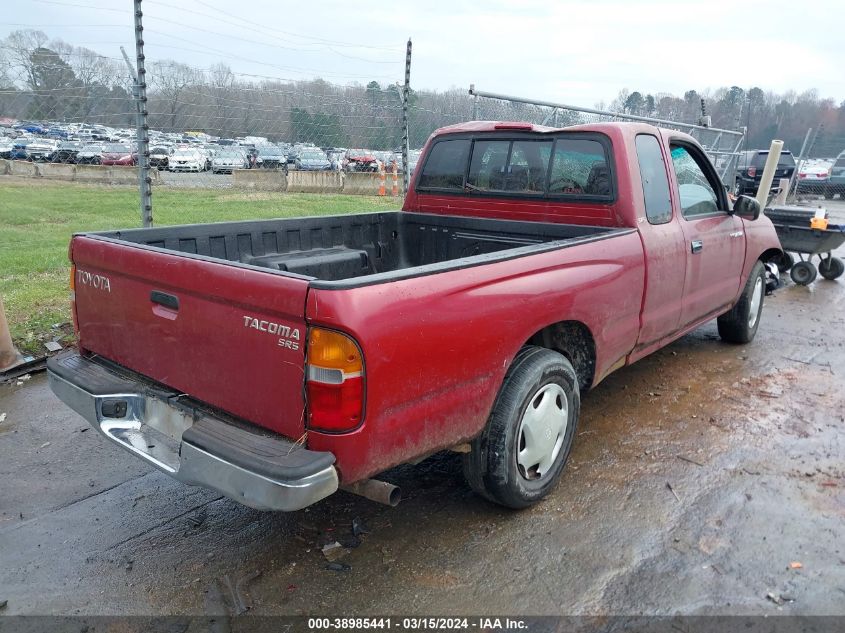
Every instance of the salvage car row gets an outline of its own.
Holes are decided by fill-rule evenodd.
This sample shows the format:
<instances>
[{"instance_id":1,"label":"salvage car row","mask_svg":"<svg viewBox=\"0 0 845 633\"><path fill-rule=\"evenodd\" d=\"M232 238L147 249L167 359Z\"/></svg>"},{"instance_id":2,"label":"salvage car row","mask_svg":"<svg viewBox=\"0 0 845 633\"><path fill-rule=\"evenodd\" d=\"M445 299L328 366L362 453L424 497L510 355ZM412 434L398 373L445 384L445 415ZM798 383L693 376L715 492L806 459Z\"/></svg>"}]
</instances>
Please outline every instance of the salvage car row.
<instances>
[{"instance_id":1,"label":"salvage car row","mask_svg":"<svg viewBox=\"0 0 845 633\"><path fill-rule=\"evenodd\" d=\"M322 147L309 143L274 143L264 137L245 137L234 139L215 138L203 133L180 134L150 131L150 165L156 169L183 172L199 172L230 173L234 170L255 168L316 171L350 171L373 172L402 168L402 152L330 147ZM117 130L73 124L44 125L36 123L22 123L12 127L0 127L0 158L4 159L73 164L116 165L137 165L138 153L133 130ZM416 149L408 154L412 172L420 152Z\"/></svg>"}]
</instances>

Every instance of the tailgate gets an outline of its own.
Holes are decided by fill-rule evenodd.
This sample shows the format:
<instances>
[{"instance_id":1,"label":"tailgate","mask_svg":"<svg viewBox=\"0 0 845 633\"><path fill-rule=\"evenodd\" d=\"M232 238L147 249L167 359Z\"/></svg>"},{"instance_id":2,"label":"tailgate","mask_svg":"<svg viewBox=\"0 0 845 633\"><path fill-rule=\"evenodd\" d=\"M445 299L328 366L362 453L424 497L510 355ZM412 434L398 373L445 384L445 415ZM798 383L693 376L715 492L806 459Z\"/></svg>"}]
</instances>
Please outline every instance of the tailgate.
<instances>
[{"instance_id":1,"label":"tailgate","mask_svg":"<svg viewBox=\"0 0 845 633\"><path fill-rule=\"evenodd\" d=\"M253 270L240 266L167 253L113 240L80 236L72 240L72 259L76 269L75 279L76 315L82 349L93 352L181 392L244 419L297 440L304 432L304 402L303 395L305 328L304 313L308 283L306 279Z\"/></svg>"}]
</instances>

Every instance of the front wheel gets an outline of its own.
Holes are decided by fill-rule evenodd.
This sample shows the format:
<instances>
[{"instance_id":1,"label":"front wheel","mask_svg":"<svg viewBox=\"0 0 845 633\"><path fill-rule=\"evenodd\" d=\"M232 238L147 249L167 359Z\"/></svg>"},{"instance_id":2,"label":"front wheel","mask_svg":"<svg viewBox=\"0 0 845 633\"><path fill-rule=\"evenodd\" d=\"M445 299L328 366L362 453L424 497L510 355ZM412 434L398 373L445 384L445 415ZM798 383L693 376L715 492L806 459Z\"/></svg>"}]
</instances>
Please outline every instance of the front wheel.
<instances>
[{"instance_id":1,"label":"front wheel","mask_svg":"<svg viewBox=\"0 0 845 633\"><path fill-rule=\"evenodd\" d=\"M559 353L539 347L525 347L517 355L507 373L484 431L471 443L471 451L464 458L464 473L471 487L482 496L504 506L517 509L528 507L544 498L558 482L569 455L580 411L580 397L578 377L569 361Z\"/></svg>"},{"instance_id":2,"label":"front wheel","mask_svg":"<svg viewBox=\"0 0 845 633\"><path fill-rule=\"evenodd\" d=\"M758 328L763 306L763 299L765 292L765 269L762 263L756 262L740 297L736 304L732 309L718 317L717 322L718 331L721 338L727 342L739 344L745 344L752 341Z\"/></svg>"}]
</instances>

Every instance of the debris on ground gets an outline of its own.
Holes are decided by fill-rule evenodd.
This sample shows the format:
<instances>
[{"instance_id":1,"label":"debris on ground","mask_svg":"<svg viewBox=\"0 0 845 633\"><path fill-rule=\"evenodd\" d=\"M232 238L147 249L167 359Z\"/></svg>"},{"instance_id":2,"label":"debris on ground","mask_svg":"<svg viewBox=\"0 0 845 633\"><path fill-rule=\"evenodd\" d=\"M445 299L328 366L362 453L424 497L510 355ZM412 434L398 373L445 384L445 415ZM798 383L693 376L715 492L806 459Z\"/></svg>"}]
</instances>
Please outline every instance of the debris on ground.
<instances>
[{"instance_id":1,"label":"debris on ground","mask_svg":"<svg viewBox=\"0 0 845 633\"><path fill-rule=\"evenodd\" d=\"M678 502L681 502L681 500L677 493L669 482L666 482L666 486L675 497Z\"/></svg>"},{"instance_id":2,"label":"debris on ground","mask_svg":"<svg viewBox=\"0 0 845 633\"><path fill-rule=\"evenodd\" d=\"M789 564L789 568L792 569L799 569L803 568L803 564L798 561L794 561Z\"/></svg>"},{"instance_id":3,"label":"debris on ground","mask_svg":"<svg viewBox=\"0 0 845 633\"><path fill-rule=\"evenodd\" d=\"M768 592L766 596L767 599L776 604L780 606L786 603L791 602L795 602L795 598L792 596L784 594L776 594L772 592Z\"/></svg>"},{"instance_id":4,"label":"debris on ground","mask_svg":"<svg viewBox=\"0 0 845 633\"><path fill-rule=\"evenodd\" d=\"M187 521L195 528L200 526L206 521L207 515L204 511L194 516L188 517Z\"/></svg>"},{"instance_id":5,"label":"debris on ground","mask_svg":"<svg viewBox=\"0 0 845 633\"><path fill-rule=\"evenodd\" d=\"M0 610L5 609L7 605L7 600L0 600Z\"/></svg>"},{"instance_id":6,"label":"debris on ground","mask_svg":"<svg viewBox=\"0 0 845 633\"><path fill-rule=\"evenodd\" d=\"M4 413L0 413L0 423L2 423L6 420L7 416L7 413L3 412Z\"/></svg>"},{"instance_id":7,"label":"debris on ground","mask_svg":"<svg viewBox=\"0 0 845 633\"><path fill-rule=\"evenodd\" d=\"M48 341L44 343L45 348L50 352L57 352L63 349L62 345L56 341Z\"/></svg>"},{"instance_id":8,"label":"debris on ground","mask_svg":"<svg viewBox=\"0 0 845 633\"><path fill-rule=\"evenodd\" d=\"M358 517L355 517L352 522L352 532L353 536L358 537L364 534L369 534L370 530L363 521L363 520Z\"/></svg>"},{"instance_id":9,"label":"debris on ground","mask_svg":"<svg viewBox=\"0 0 845 633\"><path fill-rule=\"evenodd\" d=\"M334 541L323 546L321 550L327 561L334 562L349 553L347 549L337 541Z\"/></svg>"},{"instance_id":10,"label":"debris on ground","mask_svg":"<svg viewBox=\"0 0 845 633\"><path fill-rule=\"evenodd\" d=\"M351 570L351 566L347 564L343 563L331 562L326 565L325 568L327 570L339 572L345 572Z\"/></svg>"},{"instance_id":11,"label":"debris on ground","mask_svg":"<svg viewBox=\"0 0 845 633\"><path fill-rule=\"evenodd\" d=\"M676 457L681 460L698 466L703 467L704 465L703 463L695 460L686 456L678 454Z\"/></svg>"},{"instance_id":12,"label":"debris on ground","mask_svg":"<svg viewBox=\"0 0 845 633\"><path fill-rule=\"evenodd\" d=\"M47 441L40 445L39 449L42 449L47 447L50 446L51 442Z\"/></svg>"}]
</instances>

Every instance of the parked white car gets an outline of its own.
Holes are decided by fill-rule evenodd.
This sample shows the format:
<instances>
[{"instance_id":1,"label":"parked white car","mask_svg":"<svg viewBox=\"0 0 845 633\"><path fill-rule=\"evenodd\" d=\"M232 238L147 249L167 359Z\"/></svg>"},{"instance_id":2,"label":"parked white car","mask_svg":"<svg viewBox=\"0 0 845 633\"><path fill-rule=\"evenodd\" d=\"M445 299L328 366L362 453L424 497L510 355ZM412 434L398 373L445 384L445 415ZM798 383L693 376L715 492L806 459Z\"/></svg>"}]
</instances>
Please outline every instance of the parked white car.
<instances>
[{"instance_id":1,"label":"parked white car","mask_svg":"<svg viewBox=\"0 0 845 633\"><path fill-rule=\"evenodd\" d=\"M222 147L216 154L212 160L212 173L231 173L236 169L249 169L249 161L246 151L236 148L232 148Z\"/></svg>"},{"instance_id":2,"label":"parked white car","mask_svg":"<svg viewBox=\"0 0 845 633\"><path fill-rule=\"evenodd\" d=\"M199 147L181 147L176 149L169 158L168 166L168 170L175 172L197 172L208 171L212 166L210 157L204 149Z\"/></svg>"}]
</instances>

